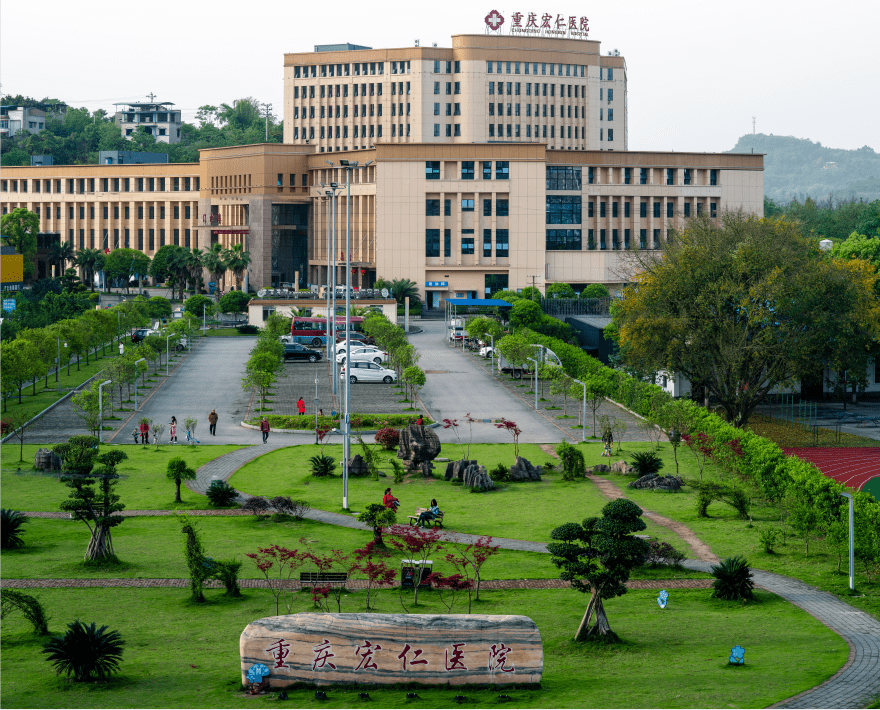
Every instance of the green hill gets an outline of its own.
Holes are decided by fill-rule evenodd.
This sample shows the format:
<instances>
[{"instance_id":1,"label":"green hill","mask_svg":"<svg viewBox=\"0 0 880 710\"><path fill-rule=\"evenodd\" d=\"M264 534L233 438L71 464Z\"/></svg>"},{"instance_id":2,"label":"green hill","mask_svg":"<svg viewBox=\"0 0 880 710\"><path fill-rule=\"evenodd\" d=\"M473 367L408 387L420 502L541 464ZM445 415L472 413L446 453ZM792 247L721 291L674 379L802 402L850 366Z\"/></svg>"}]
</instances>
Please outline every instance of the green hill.
<instances>
[{"instance_id":1,"label":"green hill","mask_svg":"<svg viewBox=\"0 0 880 710\"><path fill-rule=\"evenodd\" d=\"M808 197L818 200L825 200L831 195L837 200L862 199L869 201L880 199L880 155L867 146L854 150L832 149L806 139L760 134L747 134L740 138L730 153L765 153L764 195L779 203L785 203L795 198L802 202Z\"/></svg>"}]
</instances>

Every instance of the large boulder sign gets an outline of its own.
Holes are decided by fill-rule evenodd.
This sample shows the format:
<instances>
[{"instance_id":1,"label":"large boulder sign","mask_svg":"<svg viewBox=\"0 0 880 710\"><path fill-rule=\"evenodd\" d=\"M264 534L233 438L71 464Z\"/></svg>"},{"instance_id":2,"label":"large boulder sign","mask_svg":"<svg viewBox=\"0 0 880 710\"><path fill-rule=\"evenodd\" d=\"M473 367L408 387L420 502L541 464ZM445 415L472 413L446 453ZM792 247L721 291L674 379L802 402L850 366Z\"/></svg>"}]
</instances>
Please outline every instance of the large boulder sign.
<instances>
[{"instance_id":1,"label":"large boulder sign","mask_svg":"<svg viewBox=\"0 0 880 710\"><path fill-rule=\"evenodd\" d=\"M299 613L293 615L266 617L253 622L246 627L240 638L241 671L242 685L252 685L254 681L248 677L249 670L260 663L268 669L268 677L260 677L262 687L281 688L299 682L321 685L342 684L378 684L409 683L431 685L454 685L475 684L498 685L540 683L543 667L543 654L540 631L529 617L510 615L451 615Z\"/></svg>"}]
</instances>

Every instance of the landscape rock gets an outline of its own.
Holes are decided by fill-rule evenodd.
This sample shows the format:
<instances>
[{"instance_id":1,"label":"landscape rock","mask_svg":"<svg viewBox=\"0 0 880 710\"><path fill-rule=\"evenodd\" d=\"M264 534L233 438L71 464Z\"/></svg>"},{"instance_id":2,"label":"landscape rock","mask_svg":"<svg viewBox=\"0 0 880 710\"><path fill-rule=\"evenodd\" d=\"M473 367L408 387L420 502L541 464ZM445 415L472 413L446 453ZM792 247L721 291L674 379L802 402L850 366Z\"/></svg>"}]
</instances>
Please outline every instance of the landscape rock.
<instances>
[{"instance_id":1,"label":"landscape rock","mask_svg":"<svg viewBox=\"0 0 880 710\"><path fill-rule=\"evenodd\" d=\"M586 471L587 474L594 473L606 473L612 470L605 464L599 464L592 467L587 468Z\"/></svg>"},{"instance_id":2,"label":"landscape rock","mask_svg":"<svg viewBox=\"0 0 880 710\"><path fill-rule=\"evenodd\" d=\"M431 428L416 424L408 426L401 431L397 458L402 459L407 470L412 471L420 470L424 473L425 468L422 464L430 462L440 454L441 446L438 436Z\"/></svg>"},{"instance_id":3,"label":"landscape rock","mask_svg":"<svg viewBox=\"0 0 880 710\"><path fill-rule=\"evenodd\" d=\"M470 465L478 463L474 460L461 460L453 462L449 462L446 467L444 478L444 480L456 480L463 481L463 475L466 468Z\"/></svg>"},{"instance_id":4,"label":"landscape rock","mask_svg":"<svg viewBox=\"0 0 880 710\"><path fill-rule=\"evenodd\" d=\"M360 454L355 454L349 461L348 470L348 474L353 477L366 476L370 474L369 466Z\"/></svg>"},{"instance_id":5,"label":"landscape rock","mask_svg":"<svg viewBox=\"0 0 880 710\"><path fill-rule=\"evenodd\" d=\"M494 489L495 487L494 481L490 478L484 467L473 462L464 470L463 477L463 485L469 488L474 488L482 491Z\"/></svg>"},{"instance_id":6,"label":"landscape rock","mask_svg":"<svg viewBox=\"0 0 880 710\"><path fill-rule=\"evenodd\" d=\"M628 484L628 487L639 489L648 489L672 491L679 491L684 484L682 477L672 476L662 476L658 474L648 474Z\"/></svg>"},{"instance_id":7,"label":"landscape rock","mask_svg":"<svg viewBox=\"0 0 880 710\"><path fill-rule=\"evenodd\" d=\"M516 462L509 470L509 479L512 481L524 481L529 480L536 481L540 481L542 471L540 466L534 466L527 460L518 455Z\"/></svg>"},{"instance_id":8,"label":"landscape rock","mask_svg":"<svg viewBox=\"0 0 880 710\"><path fill-rule=\"evenodd\" d=\"M611 470L615 472L627 474L637 473L636 472L635 468L629 464L624 460L621 460L611 465Z\"/></svg>"},{"instance_id":9,"label":"landscape rock","mask_svg":"<svg viewBox=\"0 0 880 710\"><path fill-rule=\"evenodd\" d=\"M35 468L48 471L60 471L62 466L62 458L49 449L40 449L36 452L35 459Z\"/></svg>"}]
</instances>

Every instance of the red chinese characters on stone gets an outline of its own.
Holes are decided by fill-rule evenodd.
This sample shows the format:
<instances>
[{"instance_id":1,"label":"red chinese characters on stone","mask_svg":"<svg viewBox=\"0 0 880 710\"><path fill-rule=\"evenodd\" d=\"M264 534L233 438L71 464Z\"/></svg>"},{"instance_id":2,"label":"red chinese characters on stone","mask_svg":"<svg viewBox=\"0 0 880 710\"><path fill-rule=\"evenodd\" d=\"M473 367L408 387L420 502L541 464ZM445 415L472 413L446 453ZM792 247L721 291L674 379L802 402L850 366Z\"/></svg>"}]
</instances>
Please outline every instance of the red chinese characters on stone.
<instances>
[{"instance_id":1,"label":"red chinese characters on stone","mask_svg":"<svg viewBox=\"0 0 880 710\"><path fill-rule=\"evenodd\" d=\"M275 661L273 668L290 668L285 662L286 657L289 655L289 643L285 643L285 640L282 638L265 650L270 652Z\"/></svg>"},{"instance_id":2,"label":"red chinese characters on stone","mask_svg":"<svg viewBox=\"0 0 880 710\"><path fill-rule=\"evenodd\" d=\"M450 658L448 647L445 651L445 665L446 671L459 670L468 670L468 668L463 664L464 654L460 647L467 645L463 643L452 644L453 652Z\"/></svg>"},{"instance_id":3,"label":"red chinese characters on stone","mask_svg":"<svg viewBox=\"0 0 880 710\"><path fill-rule=\"evenodd\" d=\"M364 644L357 647L355 653L356 656L361 655L361 660L355 671L373 669L378 671L378 667L375 662L373 656L375 652L382 649L381 645L377 644L371 644L368 640L364 639Z\"/></svg>"},{"instance_id":4,"label":"red chinese characters on stone","mask_svg":"<svg viewBox=\"0 0 880 710\"><path fill-rule=\"evenodd\" d=\"M314 656L312 671L322 668L326 665L336 671L336 666L328 660L336 656L331 650L331 644L328 639L325 638L322 643L313 647Z\"/></svg>"},{"instance_id":5,"label":"red chinese characters on stone","mask_svg":"<svg viewBox=\"0 0 880 710\"><path fill-rule=\"evenodd\" d=\"M397 657L398 659L402 660L402 668L405 672L407 669L407 665L428 665L428 659L420 659L419 656L423 653L423 649L413 649L407 642L402 651ZM412 660L408 660L407 655L411 649L413 652Z\"/></svg>"},{"instance_id":6,"label":"red chinese characters on stone","mask_svg":"<svg viewBox=\"0 0 880 710\"><path fill-rule=\"evenodd\" d=\"M515 667L506 668L507 660L507 655L513 650L502 643L490 645L487 665L490 672L500 670L503 672L515 672Z\"/></svg>"}]
</instances>

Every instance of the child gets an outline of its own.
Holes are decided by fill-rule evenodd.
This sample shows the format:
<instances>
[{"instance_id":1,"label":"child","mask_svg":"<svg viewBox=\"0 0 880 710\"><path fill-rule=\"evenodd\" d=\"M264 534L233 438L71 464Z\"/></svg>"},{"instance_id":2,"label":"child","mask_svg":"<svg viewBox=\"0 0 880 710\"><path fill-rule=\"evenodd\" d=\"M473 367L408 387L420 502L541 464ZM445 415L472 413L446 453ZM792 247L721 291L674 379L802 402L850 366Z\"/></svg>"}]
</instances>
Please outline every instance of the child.
<instances>
[{"instance_id":1,"label":"child","mask_svg":"<svg viewBox=\"0 0 880 710\"><path fill-rule=\"evenodd\" d=\"M177 434L176 436L177 423L176 418L172 415L169 427L169 439L171 443L177 443Z\"/></svg>"},{"instance_id":2,"label":"child","mask_svg":"<svg viewBox=\"0 0 880 710\"><path fill-rule=\"evenodd\" d=\"M613 441L613 435L611 429L605 429L603 433L602 440L604 444L604 450L602 456L606 456L610 459L612 458L612 454L611 449Z\"/></svg>"},{"instance_id":3,"label":"child","mask_svg":"<svg viewBox=\"0 0 880 710\"><path fill-rule=\"evenodd\" d=\"M138 428L135 428L131 433L134 439L134 443L137 444L139 443L140 432L139 432Z\"/></svg>"}]
</instances>

